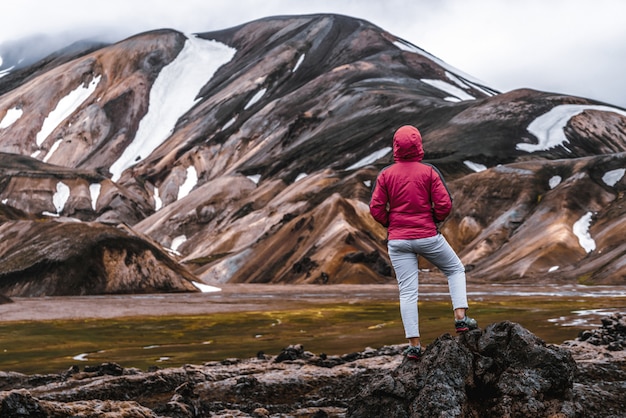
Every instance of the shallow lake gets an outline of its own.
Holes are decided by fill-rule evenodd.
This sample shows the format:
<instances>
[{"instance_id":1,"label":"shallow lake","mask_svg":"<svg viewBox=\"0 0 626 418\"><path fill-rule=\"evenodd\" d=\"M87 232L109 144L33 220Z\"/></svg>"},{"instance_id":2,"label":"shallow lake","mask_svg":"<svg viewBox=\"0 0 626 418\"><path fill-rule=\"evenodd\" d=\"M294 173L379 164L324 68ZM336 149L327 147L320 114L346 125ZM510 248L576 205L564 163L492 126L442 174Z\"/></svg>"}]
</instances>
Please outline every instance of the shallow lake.
<instances>
[{"instance_id":1,"label":"shallow lake","mask_svg":"<svg viewBox=\"0 0 626 418\"><path fill-rule=\"evenodd\" d=\"M152 366L164 368L226 359L255 357L259 351L274 356L290 344L302 344L306 350L319 354L338 355L386 345L405 343L395 286L284 286L280 285L254 286L240 285L210 294L133 295L49 298L15 298L15 303L0 305L0 370L37 374L63 372L73 365L81 367L109 362L145 370ZM468 288L472 316L477 319L482 329L492 323L509 320L521 324L548 343L558 344L577 337L580 331L600 327L600 318L613 313L626 314L626 286L528 286L490 285L479 289ZM419 306L422 341L427 344L444 333L454 334L452 315L446 286L424 285L421 289Z\"/></svg>"}]
</instances>

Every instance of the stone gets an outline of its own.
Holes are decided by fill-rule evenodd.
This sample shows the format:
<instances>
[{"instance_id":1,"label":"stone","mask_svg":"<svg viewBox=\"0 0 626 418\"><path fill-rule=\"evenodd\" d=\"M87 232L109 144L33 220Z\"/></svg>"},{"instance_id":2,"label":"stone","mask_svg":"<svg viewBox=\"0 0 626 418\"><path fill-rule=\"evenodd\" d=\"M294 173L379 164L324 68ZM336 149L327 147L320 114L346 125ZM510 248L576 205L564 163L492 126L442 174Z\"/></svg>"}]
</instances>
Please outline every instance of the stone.
<instances>
[{"instance_id":1,"label":"stone","mask_svg":"<svg viewBox=\"0 0 626 418\"><path fill-rule=\"evenodd\" d=\"M0 372L0 418L32 417L98 416L105 413L118 417L170 417L174 418L267 416L381 418L407 417L553 418L557 417L614 418L621 416L626 407L623 391L626 386L626 353L619 351L608 357L607 347L590 345L587 341L570 341L558 346L547 344L516 322L503 321L456 336L443 334L427 346L421 361L406 360L401 353L407 345L393 345L340 356L317 355L307 352L301 344L291 344L281 351L300 355L294 360L277 361L278 355L239 359L166 369L152 368L145 372L108 363L88 368L91 372L73 369L58 375L25 375L18 373Z\"/></svg>"},{"instance_id":2,"label":"stone","mask_svg":"<svg viewBox=\"0 0 626 418\"><path fill-rule=\"evenodd\" d=\"M392 374L374 378L348 409L348 417L419 417L442 416L457 417L548 416L556 414L573 417L574 403L572 388L576 364L568 351L558 347L548 345L518 324L507 321L490 325L484 331L474 330L457 337L444 334L427 347L420 361L416 362L406 359Z\"/></svg>"}]
</instances>

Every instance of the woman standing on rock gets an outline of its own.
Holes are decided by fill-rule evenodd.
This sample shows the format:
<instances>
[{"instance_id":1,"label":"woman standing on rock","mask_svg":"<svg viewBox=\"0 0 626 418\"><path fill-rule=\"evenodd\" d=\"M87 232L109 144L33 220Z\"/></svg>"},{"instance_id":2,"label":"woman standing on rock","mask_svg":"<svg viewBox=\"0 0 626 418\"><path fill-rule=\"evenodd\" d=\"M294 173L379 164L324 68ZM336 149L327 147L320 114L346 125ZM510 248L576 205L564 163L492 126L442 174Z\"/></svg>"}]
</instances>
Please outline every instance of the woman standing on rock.
<instances>
[{"instance_id":1,"label":"woman standing on rock","mask_svg":"<svg viewBox=\"0 0 626 418\"><path fill-rule=\"evenodd\" d=\"M424 155L421 134L415 127L407 125L399 128L395 133L393 139L394 164L383 169L378 175L370 204L370 212L374 219L388 229L388 253L395 272L399 287L400 310L406 336L409 341L409 347L404 351L408 359L420 359L422 352L420 342L418 315L418 256L423 256L443 272L447 277L454 312L456 332L464 332L478 327L475 320L466 316L468 306L466 292L466 279L464 266L452 248L438 230L437 223L444 221L451 211L452 200L441 175L435 167L421 162Z\"/></svg>"}]
</instances>

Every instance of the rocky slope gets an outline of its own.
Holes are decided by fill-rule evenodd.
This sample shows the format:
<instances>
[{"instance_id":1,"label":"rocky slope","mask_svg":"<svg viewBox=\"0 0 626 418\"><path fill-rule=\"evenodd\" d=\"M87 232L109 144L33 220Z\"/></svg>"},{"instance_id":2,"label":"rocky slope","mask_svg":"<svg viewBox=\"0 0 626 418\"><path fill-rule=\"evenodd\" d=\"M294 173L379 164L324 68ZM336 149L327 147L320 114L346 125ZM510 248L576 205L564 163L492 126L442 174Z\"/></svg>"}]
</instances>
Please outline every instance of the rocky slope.
<instances>
[{"instance_id":1,"label":"rocky slope","mask_svg":"<svg viewBox=\"0 0 626 418\"><path fill-rule=\"evenodd\" d=\"M44 283L58 281L60 270L69 283L85 282L85 263L100 271L98 286L88 283L79 286L82 292L188 289L193 280L206 283L381 283L393 280L385 248L385 230L372 221L366 204L378 170L391 162L391 135L400 124L414 124L423 132L427 160L443 170L455 199L455 210L442 228L477 281L538 280L623 284L626 278L625 233L626 110L588 99L525 89L502 94L388 32L365 21L336 15L270 17L225 30L192 35L166 29L140 34L113 44L77 44L23 68L3 72L0 82L0 206L4 223L2 254L46 252L57 255L49 259L13 258L13 263L0 263L0 281L7 296L74 293L62 283L37 291L29 286L34 270ZM70 252L66 243L45 234L67 232L67 217L80 221L81 236L108 234L121 224L130 237L77 239ZM128 256L104 269L106 254L117 251ZM121 286L111 285L134 270L137 283ZM41 229L42 240L23 241L24 230L35 237ZM41 268L52 260L56 269Z\"/></svg>"},{"instance_id":2,"label":"rocky slope","mask_svg":"<svg viewBox=\"0 0 626 418\"><path fill-rule=\"evenodd\" d=\"M59 375L25 375L13 372L0 372L0 417L61 417L72 416L95 417L356 417L504 417L621 417L626 406L623 391L626 380L626 323L621 315L603 319L602 327L562 346L548 345L518 324L506 321L492 324L457 337L444 334L429 345L420 361L403 360L402 346L391 346L338 356L317 355L306 351L299 345L288 346L276 355L257 354L253 359L233 359L177 368L148 370L126 369L114 362L82 369L74 367ZM620 345L607 350L608 339Z\"/></svg>"}]
</instances>

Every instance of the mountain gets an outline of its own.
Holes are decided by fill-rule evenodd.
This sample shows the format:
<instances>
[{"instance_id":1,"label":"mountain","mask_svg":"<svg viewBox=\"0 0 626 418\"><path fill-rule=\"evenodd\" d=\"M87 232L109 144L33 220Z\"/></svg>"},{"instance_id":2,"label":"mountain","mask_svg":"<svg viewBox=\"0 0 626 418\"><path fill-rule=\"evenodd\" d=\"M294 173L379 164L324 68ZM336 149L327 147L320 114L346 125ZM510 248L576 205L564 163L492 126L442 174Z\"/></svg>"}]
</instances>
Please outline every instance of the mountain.
<instances>
[{"instance_id":1,"label":"mountain","mask_svg":"<svg viewBox=\"0 0 626 418\"><path fill-rule=\"evenodd\" d=\"M0 263L0 292L8 296L43 294L14 285L22 280L57 280L58 272L49 271L46 254L56 254L55 263L75 283L85 281L85 263L98 273L101 284L116 280L99 265L110 248L127 251L141 243L165 277L181 277L178 289L188 289L184 283L380 283L394 281L386 250L386 230L374 222L368 211L370 192L378 171L391 162L391 138L396 128L407 123L417 126L424 136L425 161L436 165L444 174L454 199L454 211L441 229L466 264L471 281L544 281L569 283L626 283L626 220L624 202L626 155L626 110L584 98L525 89L502 93L450 66L420 48L368 22L346 16L323 14L269 17L220 31L190 34L165 29L139 34L111 45L77 44L25 67L7 72L0 79L0 200L2 204L2 257L7 259L17 252L38 253L40 258ZM126 270L134 271L137 291L149 276L143 257L126 257ZM80 223L82 239L72 248L52 234L70 234L57 224ZM105 227L129 236L96 240ZM84 292L106 292L106 287L84 287ZM153 282L151 291L170 289ZM116 291L134 292L132 284ZM30 231L26 242L21 230ZM39 230L45 245L36 239Z\"/></svg>"}]
</instances>

